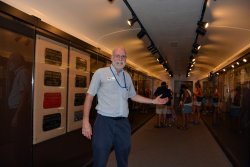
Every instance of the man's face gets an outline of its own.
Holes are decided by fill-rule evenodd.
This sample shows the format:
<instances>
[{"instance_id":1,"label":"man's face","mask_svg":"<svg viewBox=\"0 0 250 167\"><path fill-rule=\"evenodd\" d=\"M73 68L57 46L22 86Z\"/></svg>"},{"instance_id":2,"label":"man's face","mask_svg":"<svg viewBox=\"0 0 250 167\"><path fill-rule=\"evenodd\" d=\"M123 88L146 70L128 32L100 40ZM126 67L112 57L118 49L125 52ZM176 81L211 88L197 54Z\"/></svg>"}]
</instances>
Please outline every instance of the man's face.
<instances>
[{"instance_id":1,"label":"man's face","mask_svg":"<svg viewBox=\"0 0 250 167\"><path fill-rule=\"evenodd\" d=\"M113 66L114 66L116 70L120 71L121 70L125 67L126 63L126 53L124 49L122 48L117 48L119 49L115 49L113 52L112 58L111 58Z\"/></svg>"}]
</instances>

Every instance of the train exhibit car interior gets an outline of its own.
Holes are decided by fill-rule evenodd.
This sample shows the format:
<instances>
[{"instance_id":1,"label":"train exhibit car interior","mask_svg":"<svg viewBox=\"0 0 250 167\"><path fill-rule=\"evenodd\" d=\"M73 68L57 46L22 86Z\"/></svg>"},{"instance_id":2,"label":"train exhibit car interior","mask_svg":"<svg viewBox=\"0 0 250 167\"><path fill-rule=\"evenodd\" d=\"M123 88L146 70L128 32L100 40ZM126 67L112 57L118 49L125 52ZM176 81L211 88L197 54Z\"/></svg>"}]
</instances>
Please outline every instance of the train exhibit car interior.
<instances>
[{"instance_id":1,"label":"train exhibit car interior","mask_svg":"<svg viewBox=\"0 0 250 167\"><path fill-rule=\"evenodd\" d=\"M179 105L181 86L185 84L193 92L196 82L200 81L203 92L203 102L201 108L201 118L207 128L232 164L237 167L248 167L249 156L250 110L249 102L250 94L250 0L244 0L100 0L67 0L53 1L31 0L0 0L0 134L0 167L86 167L92 165L92 154L91 141L85 138L81 131L84 101L92 76L97 69L111 65L112 49L118 46L125 47L127 54L125 70L130 74L137 94L153 98L154 91L164 80L173 93L173 106L178 117L181 113ZM129 118L133 134L150 120L155 118L155 105L149 104L140 104L129 100ZM212 112L215 91L219 93L218 106L218 125ZM91 123L95 121L97 100L95 96L90 115Z\"/></svg>"}]
</instances>

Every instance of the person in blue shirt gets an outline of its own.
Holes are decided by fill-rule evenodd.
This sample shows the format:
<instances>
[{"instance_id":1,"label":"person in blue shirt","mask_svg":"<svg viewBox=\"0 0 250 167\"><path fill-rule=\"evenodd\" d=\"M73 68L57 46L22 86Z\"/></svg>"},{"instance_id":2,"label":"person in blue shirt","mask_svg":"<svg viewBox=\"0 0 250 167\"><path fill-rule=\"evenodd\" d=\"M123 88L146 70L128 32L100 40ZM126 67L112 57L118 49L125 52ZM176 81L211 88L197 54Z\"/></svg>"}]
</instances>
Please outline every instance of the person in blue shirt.
<instances>
[{"instance_id":1,"label":"person in blue shirt","mask_svg":"<svg viewBox=\"0 0 250 167\"><path fill-rule=\"evenodd\" d=\"M131 146L131 130L128 118L129 111L128 106L128 99L130 99L137 102L151 104L165 104L168 100L168 98L160 98L160 95L154 99L147 98L136 94L131 77L127 72L122 69L125 67L127 57L125 49L121 47L113 49L111 58L112 64L108 67L101 68L96 71L93 76L86 95L83 111L82 134L89 139L92 139L92 143L94 167L105 167L112 147L113 147L116 155L117 165L119 167L128 167L128 157ZM93 99L95 95L97 95L98 103L96 107L97 113L97 116L92 130L89 120L90 109L91 109Z\"/></svg>"}]
</instances>

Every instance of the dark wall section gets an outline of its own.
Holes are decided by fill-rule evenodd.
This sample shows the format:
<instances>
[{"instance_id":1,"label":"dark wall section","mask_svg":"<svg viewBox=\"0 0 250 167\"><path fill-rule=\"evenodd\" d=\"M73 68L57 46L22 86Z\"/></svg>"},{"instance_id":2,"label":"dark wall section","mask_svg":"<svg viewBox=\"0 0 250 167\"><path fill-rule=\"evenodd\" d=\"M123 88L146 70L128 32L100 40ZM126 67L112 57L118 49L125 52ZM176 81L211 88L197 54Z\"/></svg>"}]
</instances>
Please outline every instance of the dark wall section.
<instances>
[{"instance_id":1,"label":"dark wall section","mask_svg":"<svg viewBox=\"0 0 250 167\"><path fill-rule=\"evenodd\" d=\"M53 167L79 167L86 163L91 159L92 155L91 146L91 142L82 136L81 131L82 130L77 130L58 137L52 139L35 145L34 146L33 150L34 154L34 167Z\"/></svg>"},{"instance_id":2,"label":"dark wall section","mask_svg":"<svg viewBox=\"0 0 250 167\"><path fill-rule=\"evenodd\" d=\"M1 124L0 129L0 166L23 166L27 167L32 166L32 90L32 71L34 47L34 39L35 33L34 29L8 17L0 17L0 58L0 120Z\"/></svg>"}]
</instances>

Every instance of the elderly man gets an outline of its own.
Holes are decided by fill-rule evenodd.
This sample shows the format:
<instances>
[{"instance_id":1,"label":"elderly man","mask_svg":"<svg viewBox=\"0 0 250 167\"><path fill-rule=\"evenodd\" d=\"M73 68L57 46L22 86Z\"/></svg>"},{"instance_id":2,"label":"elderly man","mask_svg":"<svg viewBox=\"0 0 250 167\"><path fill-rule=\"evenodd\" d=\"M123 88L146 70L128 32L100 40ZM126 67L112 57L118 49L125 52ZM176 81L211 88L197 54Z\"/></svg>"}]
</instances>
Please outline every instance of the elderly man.
<instances>
[{"instance_id":1,"label":"elderly man","mask_svg":"<svg viewBox=\"0 0 250 167\"><path fill-rule=\"evenodd\" d=\"M89 122L89 114L94 96L97 94L98 99L98 103L96 109L98 114L93 127L93 136L92 143L93 153L94 167L105 167L112 147L114 147L118 167L128 167L128 156L130 151L131 145L131 130L129 122L127 118L129 113L128 106L128 98L130 98L134 101L142 103L155 104L165 104L168 100L168 98L160 98L161 95L153 99L148 98L138 95L137 95L130 76L127 72L122 69L125 67L126 61L126 53L125 49L120 47L113 50L111 59L112 63L109 67L105 67L97 70L93 76L88 90L85 98L83 115L82 134L89 139L91 139L92 133L92 128Z\"/></svg>"}]
</instances>

